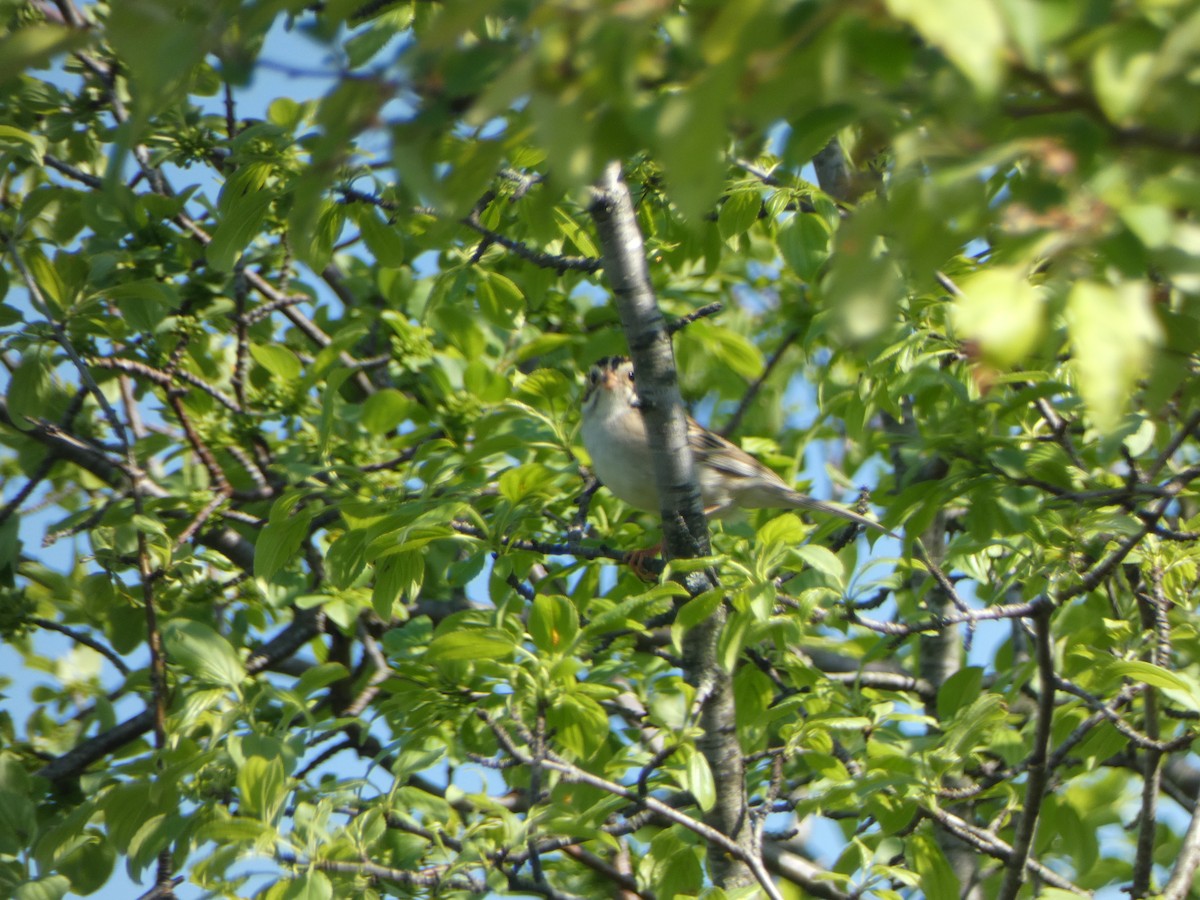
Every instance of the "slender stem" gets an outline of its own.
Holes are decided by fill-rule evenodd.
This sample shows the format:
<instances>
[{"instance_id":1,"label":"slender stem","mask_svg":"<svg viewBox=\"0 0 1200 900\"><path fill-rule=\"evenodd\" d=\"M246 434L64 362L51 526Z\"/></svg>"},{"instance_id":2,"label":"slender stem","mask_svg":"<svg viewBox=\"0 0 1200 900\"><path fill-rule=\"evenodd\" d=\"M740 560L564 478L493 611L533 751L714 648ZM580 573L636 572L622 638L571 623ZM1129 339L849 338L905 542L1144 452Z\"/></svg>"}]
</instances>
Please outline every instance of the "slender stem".
<instances>
[{"instance_id":1,"label":"slender stem","mask_svg":"<svg viewBox=\"0 0 1200 900\"><path fill-rule=\"evenodd\" d=\"M1000 900L1014 900L1022 884L1036 829L1048 777L1047 761L1054 708L1056 680L1052 652L1050 628L1050 608L1042 608L1033 619L1036 659L1040 684L1033 748L1028 760L1025 804L1018 820L1010 858L999 895Z\"/></svg>"}]
</instances>

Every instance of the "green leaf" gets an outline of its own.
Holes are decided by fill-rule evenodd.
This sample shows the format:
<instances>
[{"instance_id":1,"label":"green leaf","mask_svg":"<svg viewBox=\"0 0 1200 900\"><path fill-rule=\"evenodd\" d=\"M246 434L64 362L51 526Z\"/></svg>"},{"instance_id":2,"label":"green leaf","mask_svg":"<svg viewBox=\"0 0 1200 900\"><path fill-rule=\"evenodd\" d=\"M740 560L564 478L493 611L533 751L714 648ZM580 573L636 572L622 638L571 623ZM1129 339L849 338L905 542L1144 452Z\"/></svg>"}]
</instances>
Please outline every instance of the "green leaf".
<instances>
[{"instance_id":1,"label":"green leaf","mask_svg":"<svg viewBox=\"0 0 1200 900\"><path fill-rule=\"evenodd\" d=\"M1154 83L1155 70L1161 51L1161 40L1156 30L1141 23L1127 23L1109 30L1108 40L1090 54L1092 76L1096 98L1110 120L1118 124L1126 124L1140 112Z\"/></svg>"},{"instance_id":2,"label":"green leaf","mask_svg":"<svg viewBox=\"0 0 1200 900\"><path fill-rule=\"evenodd\" d=\"M700 891L704 874L697 847L681 839L675 830L662 830L650 841L650 851L646 856L645 863L651 866L648 876L654 885L656 894L663 897L694 896Z\"/></svg>"},{"instance_id":3,"label":"green leaf","mask_svg":"<svg viewBox=\"0 0 1200 900\"><path fill-rule=\"evenodd\" d=\"M508 379L501 373L497 371L482 360L476 359L469 362L463 374L463 387L486 404L498 404L507 398L510 387Z\"/></svg>"},{"instance_id":4,"label":"green leaf","mask_svg":"<svg viewBox=\"0 0 1200 900\"><path fill-rule=\"evenodd\" d=\"M824 218L814 213L798 213L779 230L779 247L783 258L796 274L806 282L815 282L828 257L831 232Z\"/></svg>"},{"instance_id":5,"label":"green leaf","mask_svg":"<svg viewBox=\"0 0 1200 900\"><path fill-rule=\"evenodd\" d=\"M354 218L358 224L368 248L382 267L398 268L405 263L406 251L404 240L398 228L382 219L373 208L365 207L357 210Z\"/></svg>"},{"instance_id":6,"label":"green leaf","mask_svg":"<svg viewBox=\"0 0 1200 900\"><path fill-rule=\"evenodd\" d=\"M390 41L394 38L396 33L395 28L390 22L380 21L372 28L363 30L347 38L343 43L343 48L347 56L350 68L357 68L364 65Z\"/></svg>"},{"instance_id":7,"label":"green leaf","mask_svg":"<svg viewBox=\"0 0 1200 900\"><path fill-rule=\"evenodd\" d=\"M1023 58L1031 68L1043 65L1046 57L1047 46L1066 37L1078 28L1089 13L1087 4L1072 2L1046 2L1042 0L1001 0L999 6L1014 41L1020 48Z\"/></svg>"},{"instance_id":8,"label":"green leaf","mask_svg":"<svg viewBox=\"0 0 1200 900\"><path fill-rule=\"evenodd\" d=\"M325 663L305 669L296 682L293 689L298 696L307 697L329 685L347 677L348 673L345 666L340 663Z\"/></svg>"},{"instance_id":9,"label":"green leaf","mask_svg":"<svg viewBox=\"0 0 1200 900\"><path fill-rule=\"evenodd\" d=\"M321 412L319 434L319 446L322 457L328 452L329 442L333 434L334 427L338 419L338 410L342 403L339 392L343 384L355 374L353 370L347 367L338 367L328 372L321 398Z\"/></svg>"},{"instance_id":10,"label":"green leaf","mask_svg":"<svg viewBox=\"0 0 1200 900\"><path fill-rule=\"evenodd\" d=\"M684 787L692 794L701 810L708 813L716 803L716 789L712 772L705 757L692 746L684 745L679 749L686 761Z\"/></svg>"},{"instance_id":11,"label":"green leaf","mask_svg":"<svg viewBox=\"0 0 1200 900\"><path fill-rule=\"evenodd\" d=\"M761 376L764 368L763 352L745 336L730 330L698 323L694 327L696 336L714 358L747 381L751 381Z\"/></svg>"},{"instance_id":12,"label":"green leaf","mask_svg":"<svg viewBox=\"0 0 1200 900\"><path fill-rule=\"evenodd\" d=\"M410 601L418 597L424 577L424 557L420 551L411 551L389 555L375 563L375 580L372 596L372 606L383 621L389 621L406 599Z\"/></svg>"},{"instance_id":13,"label":"green leaf","mask_svg":"<svg viewBox=\"0 0 1200 900\"><path fill-rule=\"evenodd\" d=\"M1106 433L1116 428L1138 381L1143 377L1151 363L1154 350L1162 342L1161 328L1153 313L1148 285L1143 282L1123 282L1115 287L1095 282L1079 281L1074 285L1068 298L1067 319L1072 348L1072 363L1077 376L1077 389L1098 429Z\"/></svg>"},{"instance_id":14,"label":"green leaf","mask_svg":"<svg viewBox=\"0 0 1200 900\"><path fill-rule=\"evenodd\" d=\"M907 842L907 854L911 869L919 875L922 892L926 898L946 897L960 897L960 882L935 840L922 830L912 835Z\"/></svg>"},{"instance_id":15,"label":"green leaf","mask_svg":"<svg viewBox=\"0 0 1200 900\"><path fill-rule=\"evenodd\" d=\"M1023 361L1030 353L1041 336L1045 306L1039 290L1029 283L1023 269L1016 267L991 266L961 280L959 285L964 295L957 298L954 307L954 322L959 337L971 341L978 346L985 359L998 368L1005 369Z\"/></svg>"},{"instance_id":16,"label":"green leaf","mask_svg":"<svg viewBox=\"0 0 1200 900\"><path fill-rule=\"evenodd\" d=\"M58 257L54 263L41 252L31 252L26 255L25 262L44 297L52 305L51 313L63 311L71 300L67 284L56 264Z\"/></svg>"},{"instance_id":17,"label":"green leaf","mask_svg":"<svg viewBox=\"0 0 1200 900\"><path fill-rule=\"evenodd\" d=\"M447 206L447 213L453 215L463 215L475 204L487 188L506 151L507 143L499 140L476 139L462 142L454 149L451 168L441 184Z\"/></svg>"},{"instance_id":18,"label":"green leaf","mask_svg":"<svg viewBox=\"0 0 1200 900\"><path fill-rule=\"evenodd\" d=\"M31 786L31 777L22 766L15 755L7 752L0 752L0 790L12 791L20 795L25 795L29 793Z\"/></svg>"},{"instance_id":19,"label":"green leaf","mask_svg":"<svg viewBox=\"0 0 1200 900\"><path fill-rule=\"evenodd\" d=\"M722 205L718 217L718 226L723 239L729 240L746 232L757 222L762 206L762 197L757 189L740 190L728 197Z\"/></svg>"},{"instance_id":20,"label":"green leaf","mask_svg":"<svg viewBox=\"0 0 1200 900\"><path fill-rule=\"evenodd\" d=\"M648 608L656 604L662 604L668 599L674 597L687 597L688 593L683 586L672 582L666 582L649 589L643 593L626 598L616 604L597 612L590 610L591 618L584 630L585 635L590 638L614 630L623 628L642 629L642 619L650 613Z\"/></svg>"},{"instance_id":21,"label":"green leaf","mask_svg":"<svg viewBox=\"0 0 1200 900\"><path fill-rule=\"evenodd\" d=\"M206 254L209 265L215 272L230 272L240 255L258 234L274 199L274 194L267 190L249 190L244 193L233 195L228 202L222 203L223 213L206 250Z\"/></svg>"},{"instance_id":22,"label":"green leaf","mask_svg":"<svg viewBox=\"0 0 1200 900\"><path fill-rule=\"evenodd\" d=\"M560 654L571 649L579 630L579 621L578 612L572 602L565 596L540 594L535 597L529 616L529 634L535 645L544 655Z\"/></svg>"},{"instance_id":23,"label":"green leaf","mask_svg":"<svg viewBox=\"0 0 1200 900\"><path fill-rule=\"evenodd\" d=\"M938 692L937 702L938 718L943 721L948 721L962 708L974 702L980 697L983 683L983 668L974 666L964 668L950 676L942 685Z\"/></svg>"},{"instance_id":24,"label":"green leaf","mask_svg":"<svg viewBox=\"0 0 1200 900\"><path fill-rule=\"evenodd\" d=\"M1108 667L1111 672L1170 692L1171 696L1192 710L1200 710L1200 685L1195 680L1180 673L1176 673L1144 661L1133 660L1111 662Z\"/></svg>"},{"instance_id":25,"label":"green leaf","mask_svg":"<svg viewBox=\"0 0 1200 900\"><path fill-rule=\"evenodd\" d=\"M186 619L174 619L163 627L163 638L168 660L174 665L196 678L202 683L232 688L239 687L247 675L235 649L229 641L205 623Z\"/></svg>"},{"instance_id":26,"label":"green leaf","mask_svg":"<svg viewBox=\"0 0 1200 900\"><path fill-rule=\"evenodd\" d=\"M250 344L249 348L251 356L265 369L283 383L289 383L298 379L302 371L300 360L296 356L289 348L275 344Z\"/></svg>"},{"instance_id":27,"label":"green leaf","mask_svg":"<svg viewBox=\"0 0 1200 900\"><path fill-rule=\"evenodd\" d=\"M117 855L115 849L99 831L89 828L57 853L54 860L54 868L69 879L73 893L85 895L98 891L107 882L113 871Z\"/></svg>"},{"instance_id":28,"label":"green leaf","mask_svg":"<svg viewBox=\"0 0 1200 900\"><path fill-rule=\"evenodd\" d=\"M149 816L158 815L162 810L159 802L162 798L153 793L148 783L125 783L116 786L102 795L100 803L108 836L119 852L124 853L128 848L130 842Z\"/></svg>"},{"instance_id":29,"label":"green leaf","mask_svg":"<svg viewBox=\"0 0 1200 900\"><path fill-rule=\"evenodd\" d=\"M881 828L886 829L886 833L895 834L906 828L913 820L919 808L915 800L905 800L887 792L877 791L867 796L865 808L879 823Z\"/></svg>"},{"instance_id":30,"label":"green leaf","mask_svg":"<svg viewBox=\"0 0 1200 900\"><path fill-rule=\"evenodd\" d=\"M722 151L726 137L723 114L729 101L739 67L728 63L704 70L687 90L666 95L655 115L656 148L663 167L671 197L678 206L683 220L696 228L719 195L724 165Z\"/></svg>"},{"instance_id":31,"label":"green leaf","mask_svg":"<svg viewBox=\"0 0 1200 900\"><path fill-rule=\"evenodd\" d=\"M831 551L827 548L816 544L808 544L794 548L795 554L806 563L841 584L845 577L845 568L841 560Z\"/></svg>"},{"instance_id":32,"label":"green leaf","mask_svg":"<svg viewBox=\"0 0 1200 900\"><path fill-rule=\"evenodd\" d=\"M765 546L778 545L786 547L799 547L811 530L795 513L780 513L767 520L757 531L758 545Z\"/></svg>"},{"instance_id":33,"label":"green leaf","mask_svg":"<svg viewBox=\"0 0 1200 900\"><path fill-rule=\"evenodd\" d=\"M487 319L500 328L507 329L513 328L518 314L522 311L524 304L524 296L514 282L502 275L486 270L477 270L476 295L480 310Z\"/></svg>"},{"instance_id":34,"label":"green leaf","mask_svg":"<svg viewBox=\"0 0 1200 900\"><path fill-rule=\"evenodd\" d=\"M254 576L269 581L294 559L303 541L307 536L313 515L311 508L304 508L291 517L284 517L276 520L273 513L272 518L259 534L255 542Z\"/></svg>"},{"instance_id":35,"label":"green leaf","mask_svg":"<svg viewBox=\"0 0 1200 900\"><path fill-rule=\"evenodd\" d=\"M129 73L137 110L143 117L160 104L166 103L183 87L185 78L193 67L201 63L208 48L206 38L211 34L214 38L221 32L204 26L202 18L172 15L173 10L167 5L147 0L114 5L107 19L106 34Z\"/></svg>"},{"instance_id":36,"label":"green leaf","mask_svg":"<svg viewBox=\"0 0 1200 900\"><path fill-rule=\"evenodd\" d=\"M558 229L575 247L581 255L592 258L599 258L600 252L590 235L582 228L577 220L565 210L560 207L555 207L554 212L555 223Z\"/></svg>"},{"instance_id":37,"label":"green leaf","mask_svg":"<svg viewBox=\"0 0 1200 900\"><path fill-rule=\"evenodd\" d=\"M981 93L990 95L996 93L1001 81L1006 40L1004 22L992 0L961 0L951 5L938 0L887 0L886 6L897 18L907 21L930 43L939 48L974 84Z\"/></svg>"},{"instance_id":38,"label":"green leaf","mask_svg":"<svg viewBox=\"0 0 1200 900\"><path fill-rule=\"evenodd\" d=\"M367 397L363 404L362 422L367 431L376 436L382 436L391 432L408 417L412 409L412 404L406 395L393 388L384 388Z\"/></svg>"},{"instance_id":39,"label":"green leaf","mask_svg":"<svg viewBox=\"0 0 1200 900\"><path fill-rule=\"evenodd\" d=\"M751 632L751 628L758 618L753 612L739 611L735 610L729 614L725 626L722 630L719 644L718 657L720 664L725 671L729 673L736 671L741 652L747 639Z\"/></svg>"},{"instance_id":40,"label":"green leaf","mask_svg":"<svg viewBox=\"0 0 1200 900\"><path fill-rule=\"evenodd\" d=\"M807 112L792 123L792 128L784 154L785 159L798 165L802 165L813 159L837 134L839 130L854 124L859 118L859 109L850 103L836 103Z\"/></svg>"},{"instance_id":41,"label":"green leaf","mask_svg":"<svg viewBox=\"0 0 1200 900\"><path fill-rule=\"evenodd\" d=\"M127 851L129 867L134 871L151 864L163 851L169 849L185 826L186 820L176 812L158 814L145 818L141 825L131 840Z\"/></svg>"},{"instance_id":42,"label":"green leaf","mask_svg":"<svg viewBox=\"0 0 1200 900\"><path fill-rule=\"evenodd\" d=\"M0 790L0 853L16 855L31 845L38 832L34 806L27 797L9 790Z\"/></svg>"},{"instance_id":43,"label":"green leaf","mask_svg":"<svg viewBox=\"0 0 1200 900\"><path fill-rule=\"evenodd\" d=\"M342 534L333 541L326 553L326 563L330 581L335 588L346 589L353 585L366 569L367 543L371 536L366 529L352 529Z\"/></svg>"},{"instance_id":44,"label":"green leaf","mask_svg":"<svg viewBox=\"0 0 1200 900\"><path fill-rule=\"evenodd\" d=\"M308 871L301 876L288 882L287 886L282 895L283 900L331 900L333 893L333 888L332 884L326 875L319 871Z\"/></svg>"},{"instance_id":45,"label":"green leaf","mask_svg":"<svg viewBox=\"0 0 1200 900\"><path fill-rule=\"evenodd\" d=\"M578 758L585 759L590 758L603 746L608 734L608 718L603 708L594 700L579 692L563 695L547 711L547 724L554 730L557 740Z\"/></svg>"},{"instance_id":46,"label":"green leaf","mask_svg":"<svg viewBox=\"0 0 1200 900\"><path fill-rule=\"evenodd\" d=\"M515 640L509 632L496 628L480 627L439 635L432 640L425 657L434 662L466 661L488 659L502 659L510 657L517 645Z\"/></svg>"},{"instance_id":47,"label":"green leaf","mask_svg":"<svg viewBox=\"0 0 1200 900\"><path fill-rule=\"evenodd\" d=\"M968 706L961 708L953 719L945 725L945 737L940 749L948 759L960 764L979 752L986 744L991 733L1003 724L1006 713L1003 698L996 694L987 693L981 696Z\"/></svg>"},{"instance_id":48,"label":"green leaf","mask_svg":"<svg viewBox=\"0 0 1200 900\"><path fill-rule=\"evenodd\" d=\"M56 874L20 885L12 895L13 900L60 900L65 897L71 886L69 881L65 876Z\"/></svg>"},{"instance_id":49,"label":"green leaf","mask_svg":"<svg viewBox=\"0 0 1200 900\"><path fill-rule=\"evenodd\" d=\"M501 496L515 506L528 497L546 494L556 475L544 465L532 463L506 470L498 480L498 486Z\"/></svg>"},{"instance_id":50,"label":"green leaf","mask_svg":"<svg viewBox=\"0 0 1200 900\"><path fill-rule=\"evenodd\" d=\"M179 304L178 293L173 285L154 279L137 279L106 288L100 294L115 302L125 318L136 331L154 332L169 312L175 310Z\"/></svg>"},{"instance_id":51,"label":"green leaf","mask_svg":"<svg viewBox=\"0 0 1200 900\"><path fill-rule=\"evenodd\" d=\"M225 812L222 817L202 824L196 831L195 837L199 841L214 841L223 845L251 844L275 834L274 829L259 821L241 817L233 817Z\"/></svg>"},{"instance_id":52,"label":"green leaf","mask_svg":"<svg viewBox=\"0 0 1200 900\"><path fill-rule=\"evenodd\" d=\"M864 203L837 231L832 261L820 283L818 296L835 314L841 338L853 342L873 339L893 323L905 286L896 263L878 242L876 233L885 227L886 211L877 203Z\"/></svg>"},{"instance_id":53,"label":"green leaf","mask_svg":"<svg viewBox=\"0 0 1200 900\"><path fill-rule=\"evenodd\" d=\"M725 595L722 590L708 590L689 600L680 608L673 623L673 630L677 628L684 631L707 619L717 608L723 600Z\"/></svg>"},{"instance_id":54,"label":"green leaf","mask_svg":"<svg viewBox=\"0 0 1200 900\"><path fill-rule=\"evenodd\" d=\"M38 350L23 355L11 377L7 394L8 411L15 426L22 428L31 427L27 419L36 420L46 416L49 399L52 393L52 357L47 351Z\"/></svg>"},{"instance_id":55,"label":"green leaf","mask_svg":"<svg viewBox=\"0 0 1200 900\"><path fill-rule=\"evenodd\" d=\"M268 760L260 756L249 756L238 770L236 780L240 801L239 812L244 815L257 818L266 823L273 823L281 810L289 792L283 762L277 757Z\"/></svg>"},{"instance_id":56,"label":"green leaf","mask_svg":"<svg viewBox=\"0 0 1200 900\"><path fill-rule=\"evenodd\" d=\"M572 383L560 372L550 369L540 368L535 370L518 382L516 386L516 393L539 408L549 406L570 396L573 388Z\"/></svg>"},{"instance_id":57,"label":"green leaf","mask_svg":"<svg viewBox=\"0 0 1200 900\"><path fill-rule=\"evenodd\" d=\"M0 146L7 145L25 149L25 153L21 154L27 157L30 161L40 165L46 148L46 140L39 136L31 134L9 125L0 125ZM0 55L0 71L4 70L6 60ZM3 42L0 42L0 54L3 52Z\"/></svg>"},{"instance_id":58,"label":"green leaf","mask_svg":"<svg viewBox=\"0 0 1200 900\"><path fill-rule=\"evenodd\" d=\"M92 34L88 30L52 23L26 25L11 31L0 40L0 85L27 70L40 68L57 55L72 52L85 46L92 41Z\"/></svg>"}]
</instances>

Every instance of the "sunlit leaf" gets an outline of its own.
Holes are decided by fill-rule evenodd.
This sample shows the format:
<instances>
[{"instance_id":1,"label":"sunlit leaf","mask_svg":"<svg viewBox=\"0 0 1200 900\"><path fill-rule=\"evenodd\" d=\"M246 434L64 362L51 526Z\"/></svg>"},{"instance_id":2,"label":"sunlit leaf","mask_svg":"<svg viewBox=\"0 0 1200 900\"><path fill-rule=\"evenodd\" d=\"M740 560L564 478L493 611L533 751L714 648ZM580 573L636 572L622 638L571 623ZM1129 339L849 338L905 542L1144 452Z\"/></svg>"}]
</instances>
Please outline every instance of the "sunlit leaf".
<instances>
[{"instance_id":1,"label":"sunlit leaf","mask_svg":"<svg viewBox=\"0 0 1200 900\"><path fill-rule=\"evenodd\" d=\"M204 623L191 620L179 619L167 623L163 631L163 638L169 660L182 671L204 683L234 688L238 687L245 678L245 670L235 650L228 640Z\"/></svg>"},{"instance_id":2,"label":"sunlit leaf","mask_svg":"<svg viewBox=\"0 0 1200 900\"><path fill-rule=\"evenodd\" d=\"M510 656L516 645L512 636L507 632L493 628L477 628L437 636L430 644L426 656L430 660L436 662L467 661L477 659L501 659Z\"/></svg>"},{"instance_id":3,"label":"sunlit leaf","mask_svg":"<svg viewBox=\"0 0 1200 900\"><path fill-rule=\"evenodd\" d=\"M79 49L90 42L90 35L84 30L52 23L32 24L9 32L0 42L0 84L16 76L26 69L40 67L57 55Z\"/></svg>"},{"instance_id":4,"label":"sunlit leaf","mask_svg":"<svg viewBox=\"0 0 1200 900\"><path fill-rule=\"evenodd\" d=\"M1116 287L1094 282L1080 281L1075 284L1069 296L1067 312L1079 391L1100 430L1112 430L1126 408L1133 386L1150 365L1153 351L1161 339L1161 329L1150 308L1150 297L1144 284L1126 281Z\"/></svg>"},{"instance_id":5,"label":"sunlit leaf","mask_svg":"<svg viewBox=\"0 0 1200 900\"><path fill-rule=\"evenodd\" d=\"M1002 57L1006 35L1003 21L992 0L968 0L952 9L936 0L888 0L887 6L894 15L911 23L924 38L942 50L983 93L992 94L997 90L1002 71Z\"/></svg>"},{"instance_id":6,"label":"sunlit leaf","mask_svg":"<svg viewBox=\"0 0 1200 900\"><path fill-rule=\"evenodd\" d=\"M977 345L985 360L1000 368L1006 368L1024 360L1041 336L1045 311L1044 299L1020 269L1013 267L991 267L981 270L958 284L963 294L956 301L954 308L954 321L959 336Z\"/></svg>"}]
</instances>

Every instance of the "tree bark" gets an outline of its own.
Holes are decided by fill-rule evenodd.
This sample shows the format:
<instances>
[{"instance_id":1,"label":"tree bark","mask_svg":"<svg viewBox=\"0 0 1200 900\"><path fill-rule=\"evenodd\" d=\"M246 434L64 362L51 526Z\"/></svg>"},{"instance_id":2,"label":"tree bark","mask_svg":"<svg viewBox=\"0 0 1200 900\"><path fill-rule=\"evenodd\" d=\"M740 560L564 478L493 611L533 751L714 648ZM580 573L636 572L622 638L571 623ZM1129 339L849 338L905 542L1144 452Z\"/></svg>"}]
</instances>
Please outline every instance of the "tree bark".
<instances>
[{"instance_id":1,"label":"tree bark","mask_svg":"<svg viewBox=\"0 0 1200 900\"><path fill-rule=\"evenodd\" d=\"M644 247L631 198L618 163L611 163L601 178L590 210L597 227L605 272L611 287L637 375L636 385L652 451L660 496L665 558L692 558L709 553L709 536L687 432L686 416L679 391L670 337L649 278ZM710 617L689 630L684 641L684 669L687 680L695 687L702 735L696 745L708 763L714 780L716 800L704 821L738 843L750 857L760 860L758 870L714 847L710 847L709 862L714 883L726 889L750 885L765 877L747 805L743 754L736 733L732 679L719 663L719 639L727 614L721 605ZM688 585L693 595L716 585L709 577Z\"/></svg>"}]
</instances>

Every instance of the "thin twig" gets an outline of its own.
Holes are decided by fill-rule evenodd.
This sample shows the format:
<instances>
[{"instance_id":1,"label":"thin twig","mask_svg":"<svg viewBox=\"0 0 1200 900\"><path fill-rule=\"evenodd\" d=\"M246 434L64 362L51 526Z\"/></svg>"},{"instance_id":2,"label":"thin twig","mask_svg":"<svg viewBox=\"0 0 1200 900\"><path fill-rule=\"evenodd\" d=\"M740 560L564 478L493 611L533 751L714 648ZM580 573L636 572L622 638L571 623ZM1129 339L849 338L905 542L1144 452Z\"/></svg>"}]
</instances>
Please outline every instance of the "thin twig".
<instances>
[{"instance_id":1,"label":"thin twig","mask_svg":"<svg viewBox=\"0 0 1200 900\"><path fill-rule=\"evenodd\" d=\"M608 559L624 563L628 556L627 552L615 550L603 544L592 546L584 546L577 542L549 542L525 539L514 539L503 542L506 548L531 551L548 555L573 556L587 560ZM485 541L492 540L490 536L476 526L456 519L450 526L458 533Z\"/></svg>"},{"instance_id":2,"label":"thin twig","mask_svg":"<svg viewBox=\"0 0 1200 900\"><path fill-rule=\"evenodd\" d=\"M953 813L934 807L921 807L921 813L936 822L948 832L981 852L1005 862L1009 861L1013 854L1013 848L990 832L973 825ZM1031 858L1026 858L1025 867L1048 885L1082 896L1091 896L1090 892L1081 889L1043 864Z\"/></svg>"},{"instance_id":3,"label":"thin twig","mask_svg":"<svg viewBox=\"0 0 1200 900\"><path fill-rule=\"evenodd\" d=\"M1167 496L1160 500L1148 514L1142 528L1123 539L1113 551L1091 568L1083 578L1064 590L1053 594L1052 599L1056 606L1060 606L1069 600L1094 590L1133 550L1150 532L1173 500L1173 496Z\"/></svg>"},{"instance_id":4,"label":"thin twig","mask_svg":"<svg viewBox=\"0 0 1200 900\"><path fill-rule=\"evenodd\" d=\"M757 394L780 361L785 353L800 336L800 331L795 329L786 334L778 346L767 361L761 374L746 390L736 410L721 430L720 434L727 438L737 430Z\"/></svg>"},{"instance_id":5,"label":"thin twig","mask_svg":"<svg viewBox=\"0 0 1200 900\"><path fill-rule=\"evenodd\" d=\"M94 367L119 371L141 376L164 388L170 388L174 385L172 374L139 361L121 357L90 357L86 360ZM231 411L240 414L244 410L239 402L186 370L177 368L173 373L175 377L205 392Z\"/></svg>"},{"instance_id":6,"label":"thin twig","mask_svg":"<svg viewBox=\"0 0 1200 900\"><path fill-rule=\"evenodd\" d=\"M29 623L64 635L76 642L88 647L107 658L123 676L128 676L130 672L129 668L115 651L87 635L81 632L51 620L40 617L30 617Z\"/></svg>"},{"instance_id":7,"label":"thin twig","mask_svg":"<svg viewBox=\"0 0 1200 900\"><path fill-rule=\"evenodd\" d=\"M763 867L761 860L746 852L737 842L710 826L681 812L652 796L640 797L631 789L588 772L550 752L540 761L544 767L559 772L570 782L585 784L614 795L636 802L664 818L693 832L708 842L745 863L755 875L765 894L773 900L782 900L782 896ZM486 710L476 710L476 715L488 725L504 750L522 765L531 765L531 756L521 749L498 721Z\"/></svg>"},{"instance_id":8,"label":"thin twig","mask_svg":"<svg viewBox=\"0 0 1200 900\"><path fill-rule=\"evenodd\" d=\"M1014 900L1023 882L1048 778L1047 761L1054 710L1056 680L1050 632L1051 609L1043 606L1033 618L1036 657L1040 686L1032 751L1028 757L1025 801L1017 822L1011 854L999 894L1000 900Z\"/></svg>"},{"instance_id":9,"label":"thin twig","mask_svg":"<svg viewBox=\"0 0 1200 900\"><path fill-rule=\"evenodd\" d=\"M139 738L154 726L155 711L149 708L141 713L82 743L70 751L53 759L35 773L55 784L78 776L92 764ZM252 676L292 656L309 643L324 628L324 614L317 608L298 611L294 619L277 634L254 650L245 662L247 676Z\"/></svg>"},{"instance_id":10,"label":"thin twig","mask_svg":"<svg viewBox=\"0 0 1200 900\"><path fill-rule=\"evenodd\" d=\"M723 310L724 304L718 301L713 301L686 315L667 323L666 328L668 334L674 334L686 328L693 323L699 320L716 315Z\"/></svg>"},{"instance_id":11,"label":"thin twig","mask_svg":"<svg viewBox=\"0 0 1200 900\"><path fill-rule=\"evenodd\" d=\"M979 610L971 610L967 613L946 614L911 623L886 622L859 616L855 610L848 608L842 610L842 616L849 621L882 634L902 637L917 633L937 631L948 626L970 621L979 621L1024 618L1037 614L1040 609L1050 604L1044 597L1027 603L999 605Z\"/></svg>"},{"instance_id":12,"label":"thin twig","mask_svg":"<svg viewBox=\"0 0 1200 900\"><path fill-rule=\"evenodd\" d=\"M49 474L54 465L59 460L54 453L48 453L41 461L26 482L0 511L0 525L16 513L36 488Z\"/></svg>"},{"instance_id":13,"label":"thin twig","mask_svg":"<svg viewBox=\"0 0 1200 900\"><path fill-rule=\"evenodd\" d=\"M193 450L204 466L213 482L215 488L222 496L227 497L233 491L224 473L212 452L194 428L181 400L177 394L170 392L167 397L168 402L184 430L185 435Z\"/></svg>"},{"instance_id":14,"label":"thin twig","mask_svg":"<svg viewBox=\"0 0 1200 900\"><path fill-rule=\"evenodd\" d=\"M1155 481L1163 468L1187 438L1200 428L1200 412L1195 412L1179 430L1151 465L1146 476L1148 480Z\"/></svg>"},{"instance_id":15,"label":"thin twig","mask_svg":"<svg viewBox=\"0 0 1200 900\"><path fill-rule=\"evenodd\" d=\"M1163 900L1182 900L1189 895L1197 869L1200 865L1200 794L1198 794L1194 806L1194 810L1189 826L1177 855L1176 862L1167 885L1162 892Z\"/></svg>"}]
</instances>

